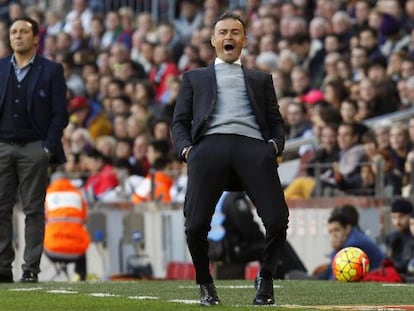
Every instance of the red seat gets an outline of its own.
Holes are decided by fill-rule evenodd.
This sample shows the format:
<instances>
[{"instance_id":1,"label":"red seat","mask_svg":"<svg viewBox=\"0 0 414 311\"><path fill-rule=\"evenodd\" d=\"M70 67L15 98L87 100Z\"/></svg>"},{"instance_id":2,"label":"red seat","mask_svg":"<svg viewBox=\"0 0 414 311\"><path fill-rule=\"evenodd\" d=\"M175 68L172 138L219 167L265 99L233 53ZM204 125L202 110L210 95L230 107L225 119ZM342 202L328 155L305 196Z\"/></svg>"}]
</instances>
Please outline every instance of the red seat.
<instances>
[{"instance_id":1,"label":"red seat","mask_svg":"<svg viewBox=\"0 0 414 311\"><path fill-rule=\"evenodd\" d=\"M254 280L259 272L261 267L259 262L249 262L245 267L245 279L248 280Z\"/></svg>"},{"instance_id":2,"label":"red seat","mask_svg":"<svg viewBox=\"0 0 414 311\"><path fill-rule=\"evenodd\" d=\"M195 271L194 267L192 263L184 262L169 262L167 268L167 273L166 278L170 280L194 280L195 278Z\"/></svg>"}]
</instances>

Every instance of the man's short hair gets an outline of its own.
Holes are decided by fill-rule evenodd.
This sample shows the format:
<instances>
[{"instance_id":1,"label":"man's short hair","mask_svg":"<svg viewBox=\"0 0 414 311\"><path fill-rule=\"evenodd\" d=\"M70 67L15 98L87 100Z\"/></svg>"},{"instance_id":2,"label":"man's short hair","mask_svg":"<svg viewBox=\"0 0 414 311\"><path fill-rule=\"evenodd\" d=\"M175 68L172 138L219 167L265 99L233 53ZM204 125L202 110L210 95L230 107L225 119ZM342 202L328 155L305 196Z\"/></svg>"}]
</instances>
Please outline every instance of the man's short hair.
<instances>
[{"instance_id":1,"label":"man's short hair","mask_svg":"<svg viewBox=\"0 0 414 311\"><path fill-rule=\"evenodd\" d=\"M15 22L19 21L23 21L27 22L31 24L32 32L33 30L33 35L35 36L39 35L39 27L37 22L33 19L29 17L25 16L23 17L19 17L15 19L11 22L10 26L14 24Z\"/></svg>"}]
</instances>

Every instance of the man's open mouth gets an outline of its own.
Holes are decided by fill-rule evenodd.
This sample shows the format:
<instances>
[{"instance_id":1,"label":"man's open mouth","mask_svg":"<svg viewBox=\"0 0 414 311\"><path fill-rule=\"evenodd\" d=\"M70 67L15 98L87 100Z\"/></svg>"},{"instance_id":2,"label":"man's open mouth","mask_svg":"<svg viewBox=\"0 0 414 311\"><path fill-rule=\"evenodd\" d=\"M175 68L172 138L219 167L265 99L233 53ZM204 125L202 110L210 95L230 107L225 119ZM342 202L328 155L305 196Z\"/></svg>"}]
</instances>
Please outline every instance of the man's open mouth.
<instances>
[{"instance_id":1,"label":"man's open mouth","mask_svg":"<svg viewBox=\"0 0 414 311\"><path fill-rule=\"evenodd\" d=\"M230 43L227 43L224 45L224 49L226 52L230 52L234 51L235 47L234 45Z\"/></svg>"}]
</instances>

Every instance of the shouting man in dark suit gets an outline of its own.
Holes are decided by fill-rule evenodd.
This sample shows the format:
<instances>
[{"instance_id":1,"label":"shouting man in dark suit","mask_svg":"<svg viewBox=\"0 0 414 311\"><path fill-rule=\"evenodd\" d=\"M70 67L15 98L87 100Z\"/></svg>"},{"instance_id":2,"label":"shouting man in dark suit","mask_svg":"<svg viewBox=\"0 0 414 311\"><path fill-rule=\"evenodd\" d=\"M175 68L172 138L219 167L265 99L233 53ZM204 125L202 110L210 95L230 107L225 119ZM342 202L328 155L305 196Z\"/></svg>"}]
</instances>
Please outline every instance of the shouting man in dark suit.
<instances>
[{"instance_id":1,"label":"shouting man in dark suit","mask_svg":"<svg viewBox=\"0 0 414 311\"><path fill-rule=\"evenodd\" d=\"M11 22L9 37L13 55L0 60L0 217L0 282L13 282L12 265L14 258L14 252L12 242L12 221L13 207L18 197L25 217L25 243L22 282L38 282L38 277L40 260L43 250L44 226L44 204L46 189L48 182L48 168L50 163L58 164L66 161L61 140L63 130L68 122L68 115L66 101L66 85L61 65L36 55L36 47L39 42L39 29L37 24L32 18L22 17Z\"/></svg>"},{"instance_id":2,"label":"shouting man in dark suit","mask_svg":"<svg viewBox=\"0 0 414 311\"><path fill-rule=\"evenodd\" d=\"M271 75L263 72L247 70L241 65L240 55L247 42L245 24L239 16L226 12L214 23L211 38L217 57L213 65L184 73L182 79L172 122L172 133L177 151L182 160L187 162L189 178L184 209L187 242L196 271L196 282L200 285L201 305L217 305L219 300L209 268L208 247L207 236L216 203L224 190L245 190L255 205L266 229L266 234L262 268L255 281L257 292L252 304L261 305L274 304L273 281L278 253L285 242L288 223L288 210L284 197L277 170L277 157L281 155L284 148L285 137L284 124L279 111Z\"/></svg>"}]
</instances>

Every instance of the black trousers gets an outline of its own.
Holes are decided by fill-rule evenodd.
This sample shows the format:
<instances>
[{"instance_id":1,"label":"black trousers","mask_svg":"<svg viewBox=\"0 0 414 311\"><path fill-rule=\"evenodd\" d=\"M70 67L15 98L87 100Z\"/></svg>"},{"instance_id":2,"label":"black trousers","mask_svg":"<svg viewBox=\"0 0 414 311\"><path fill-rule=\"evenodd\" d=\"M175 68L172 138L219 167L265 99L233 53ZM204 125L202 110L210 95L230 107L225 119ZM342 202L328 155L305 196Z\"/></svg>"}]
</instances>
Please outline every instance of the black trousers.
<instances>
[{"instance_id":1,"label":"black trousers","mask_svg":"<svg viewBox=\"0 0 414 311\"><path fill-rule=\"evenodd\" d=\"M48 181L48 173L49 161L40 141L35 141L25 144L15 144L0 142L0 252L0 272L4 272L11 271L12 265L15 255L12 242L13 234L13 223L12 218L14 205L19 199L25 218L25 226L24 231L25 245L23 257L24 261L22 265L22 270L27 270L36 273L40 272L39 266L43 251L44 225L44 203Z\"/></svg>"},{"instance_id":2,"label":"black trousers","mask_svg":"<svg viewBox=\"0 0 414 311\"><path fill-rule=\"evenodd\" d=\"M196 283L201 284L213 282L209 268L208 247L207 235L210 228L211 219L218 201L223 191L229 189L231 181L236 177L256 207L266 230L265 245L264 245L261 275L266 278L271 278L274 274L279 252L286 240L286 232L288 224L288 211L277 170L276 155L273 145L261 140L238 135L223 135L207 135L190 151L188 161L188 185L184 207L185 227L188 247L196 270Z\"/></svg>"}]
</instances>

